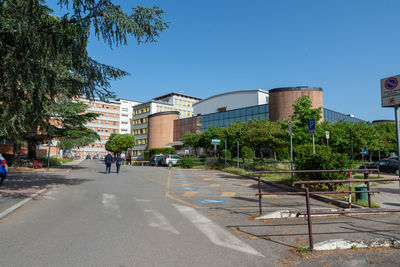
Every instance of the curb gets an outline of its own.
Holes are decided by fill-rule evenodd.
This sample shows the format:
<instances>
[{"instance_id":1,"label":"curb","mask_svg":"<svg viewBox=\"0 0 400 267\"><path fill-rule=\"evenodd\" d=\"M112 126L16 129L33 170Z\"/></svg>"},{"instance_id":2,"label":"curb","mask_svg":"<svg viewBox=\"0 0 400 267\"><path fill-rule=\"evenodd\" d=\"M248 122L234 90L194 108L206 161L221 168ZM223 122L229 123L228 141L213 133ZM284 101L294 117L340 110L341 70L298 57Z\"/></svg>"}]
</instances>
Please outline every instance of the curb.
<instances>
[{"instance_id":1,"label":"curb","mask_svg":"<svg viewBox=\"0 0 400 267\"><path fill-rule=\"evenodd\" d=\"M0 213L0 220L4 219L6 217L12 213L19 209L31 201L35 199L42 194L48 190L50 188L46 188L39 190L37 193L33 194L29 197L21 201L4 211Z\"/></svg>"},{"instance_id":2,"label":"curb","mask_svg":"<svg viewBox=\"0 0 400 267\"><path fill-rule=\"evenodd\" d=\"M319 200L323 202L332 204L342 208L348 208L349 204L346 202L329 197L324 196L320 195L310 195L311 198ZM301 190L285 185L266 180L261 180L261 182L275 187L281 189L288 191L299 192L301 192ZM225 171L219 170L222 172L224 172L237 175L258 181L258 178L256 178L252 176L234 173L234 172ZM364 209L366 208L352 203L352 208Z\"/></svg>"},{"instance_id":3,"label":"curb","mask_svg":"<svg viewBox=\"0 0 400 267\"><path fill-rule=\"evenodd\" d=\"M362 240L364 239L356 240L336 239L320 242L314 245L314 250L322 251L337 250L349 249L370 248L381 248L383 247L400 248L400 240L392 238L388 239L378 239Z\"/></svg>"}]
</instances>

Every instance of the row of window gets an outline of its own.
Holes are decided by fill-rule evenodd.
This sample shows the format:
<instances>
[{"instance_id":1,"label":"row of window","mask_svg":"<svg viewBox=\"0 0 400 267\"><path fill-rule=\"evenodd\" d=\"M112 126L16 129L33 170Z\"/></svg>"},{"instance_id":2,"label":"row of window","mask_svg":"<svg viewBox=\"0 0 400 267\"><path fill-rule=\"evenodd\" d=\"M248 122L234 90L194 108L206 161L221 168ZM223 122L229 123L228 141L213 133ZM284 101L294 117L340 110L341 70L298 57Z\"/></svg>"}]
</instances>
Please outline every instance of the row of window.
<instances>
[{"instance_id":1,"label":"row of window","mask_svg":"<svg viewBox=\"0 0 400 267\"><path fill-rule=\"evenodd\" d=\"M171 108L159 106L157 108L157 112L174 111L179 111L181 115L188 117L190 117L194 114L192 112L184 110L182 110L174 108Z\"/></svg>"},{"instance_id":2,"label":"row of window","mask_svg":"<svg viewBox=\"0 0 400 267\"><path fill-rule=\"evenodd\" d=\"M140 145L147 144L147 139L140 139L136 140L136 145Z\"/></svg>"},{"instance_id":3,"label":"row of window","mask_svg":"<svg viewBox=\"0 0 400 267\"><path fill-rule=\"evenodd\" d=\"M115 106L106 104L102 104L90 102L89 102L86 104L90 107L102 108L109 109L119 110L119 106Z\"/></svg>"},{"instance_id":4,"label":"row of window","mask_svg":"<svg viewBox=\"0 0 400 267\"><path fill-rule=\"evenodd\" d=\"M144 128L140 129L134 130L134 135L137 135L144 134L148 133L148 129L147 128Z\"/></svg>"},{"instance_id":5,"label":"row of window","mask_svg":"<svg viewBox=\"0 0 400 267\"><path fill-rule=\"evenodd\" d=\"M148 118L143 118L135 120L134 121L134 125L139 125L145 123L149 122L148 121Z\"/></svg>"},{"instance_id":6,"label":"row of window","mask_svg":"<svg viewBox=\"0 0 400 267\"><path fill-rule=\"evenodd\" d=\"M142 114L142 113L146 113L150 112L150 107L148 106L146 107L145 107L135 110L135 115Z\"/></svg>"},{"instance_id":7,"label":"row of window","mask_svg":"<svg viewBox=\"0 0 400 267\"><path fill-rule=\"evenodd\" d=\"M112 121L102 120L95 120L95 123L98 124L102 124L113 125L118 126L119 124L119 122Z\"/></svg>"},{"instance_id":8,"label":"row of window","mask_svg":"<svg viewBox=\"0 0 400 267\"><path fill-rule=\"evenodd\" d=\"M134 156L141 156L143 152L141 151L134 150L133 153Z\"/></svg>"},{"instance_id":9,"label":"row of window","mask_svg":"<svg viewBox=\"0 0 400 267\"><path fill-rule=\"evenodd\" d=\"M112 114L114 113L105 112L95 111L89 110L89 112L99 114L102 116L115 118L119 118L119 114Z\"/></svg>"},{"instance_id":10,"label":"row of window","mask_svg":"<svg viewBox=\"0 0 400 267\"><path fill-rule=\"evenodd\" d=\"M176 101L175 99L175 105L185 106L187 107L191 107L193 106L193 102L181 100L177 99Z\"/></svg>"}]
</instances>

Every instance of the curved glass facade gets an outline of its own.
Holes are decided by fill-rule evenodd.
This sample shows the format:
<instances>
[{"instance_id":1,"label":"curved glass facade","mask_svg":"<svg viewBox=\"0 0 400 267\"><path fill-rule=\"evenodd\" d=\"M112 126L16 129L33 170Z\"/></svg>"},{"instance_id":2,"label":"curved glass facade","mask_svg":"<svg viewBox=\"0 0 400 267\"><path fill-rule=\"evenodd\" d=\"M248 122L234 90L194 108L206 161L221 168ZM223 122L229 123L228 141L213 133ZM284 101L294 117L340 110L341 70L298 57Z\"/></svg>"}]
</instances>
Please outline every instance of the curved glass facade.
<instances>
[{"instance_id":1,"label":"curved glass facade","mask_svg":"<svg viewBox=\"0 0 400 267\"><path fill-rule=\"evenodd\" d=\"M201 115L201 130L202 132L208 129L209 126L224 127L228 127L230 123L233 123L238 121L242 122L246 122L253 119L258 119L269 118L269 107L268 103L263 105L252 106L244 108L231 110L223 112L211 113L212 114Z\"/></svg>"},{"instance_id":2,"label":"curved glass facade","mask_svg":"<svg viewBox=\"0 0 400 267\"><path fill-rule=\"evenodd\" d=\"M327 121L334 123L338 122L339 121L351 122L353 123L366 122L366 121L341 113L325 108L323 108L324 120Z\"/></svg>"}]
</instances>

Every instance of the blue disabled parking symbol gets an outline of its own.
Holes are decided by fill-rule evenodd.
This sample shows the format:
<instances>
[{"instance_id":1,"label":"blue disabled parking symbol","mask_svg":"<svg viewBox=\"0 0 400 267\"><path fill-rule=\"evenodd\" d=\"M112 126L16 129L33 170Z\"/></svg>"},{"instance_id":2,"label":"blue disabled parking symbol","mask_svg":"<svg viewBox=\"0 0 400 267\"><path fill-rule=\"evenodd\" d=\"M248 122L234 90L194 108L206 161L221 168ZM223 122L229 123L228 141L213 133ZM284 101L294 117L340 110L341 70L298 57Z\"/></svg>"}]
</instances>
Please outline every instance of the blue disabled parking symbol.
<instances>
[{"instance_id":1,"label":"blue disabled parking symbol","mask_svg":"<svg viewBox=\"0 0 400 267\"><path fill-rule=\"evenodd\" d=\"M200 189L197 187L180 187L179 190L184 191L196 191Z\"/></svg>"},{"instance_id":2,"label":"blue disabled parking symbol","mask_svg":"<svg viewBox=\"0 0 400 267\"><path fill-rule=\"evenodd\" d=\"M193 181L188 181L182 180L184 181L177 181L177 183L193 183Z\"/></svg>"},{"instance_id":3,"label":"blue disabled parking symbol","mask_svg":"<svg viewBox=\"0 0 400 267\"><path fill-rule=\"evenodd\" d=\"M202 199L197 203L204 204L225 204L226 202L226 200L224 199Z\"/></svg>"}]
</instances>

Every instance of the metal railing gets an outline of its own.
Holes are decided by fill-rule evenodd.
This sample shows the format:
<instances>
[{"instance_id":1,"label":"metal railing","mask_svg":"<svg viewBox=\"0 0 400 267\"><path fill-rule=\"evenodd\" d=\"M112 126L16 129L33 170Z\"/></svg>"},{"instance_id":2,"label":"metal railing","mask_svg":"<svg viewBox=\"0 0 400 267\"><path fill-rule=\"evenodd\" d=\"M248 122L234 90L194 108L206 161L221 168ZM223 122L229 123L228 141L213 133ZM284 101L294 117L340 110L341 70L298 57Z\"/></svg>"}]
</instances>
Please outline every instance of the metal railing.
<instances>
[{"instance_id":1,"label":"metal railing","mask_svg":"<svg viewBox=\"0 0 400 267\"><path fill-rule=\"evenodd\" d=\"M358 213L356 214L365 213L400 212L400 209L371 209L371 194L380 192L376 190L370 190L370 182L385 181L400 181L400 178L368 179L368 173L378 171L374 169L352 169L350 170L308 170L286 171L274 171L258 172L258 193L255 195L259 197L259 206L260 214L262 214L262 195L304 195L306 199L306 212L301 212L297 213L297 217L301 215L307 216L309 237L309 245L311 250L313 250L313 237L311 216L314 215L347 214ZM281 173L328 173L326 172L341 173L345 172L349 173L349 179L345 180L325 180L299 181L293 182L292 186L300 185L304 192L299 191L297 192L262 192L261 185L261 180L262 174ZM349 208L351 209L351 193L368 193L368 199L369 209L346 210L340 211L319 211L312 212L310 206L310 195L329 194L349 194ZM330 183L336 184L341 183L349 183L349 190L345 191L322 191L310 192L308 187L305 185L318 184L326 184ZM364 182L367 186L367 191L362 191L352 190L351 183L354 182ZM351 179L353 172L364 172L364 179Z\"/></svg>"}]
</instances>

